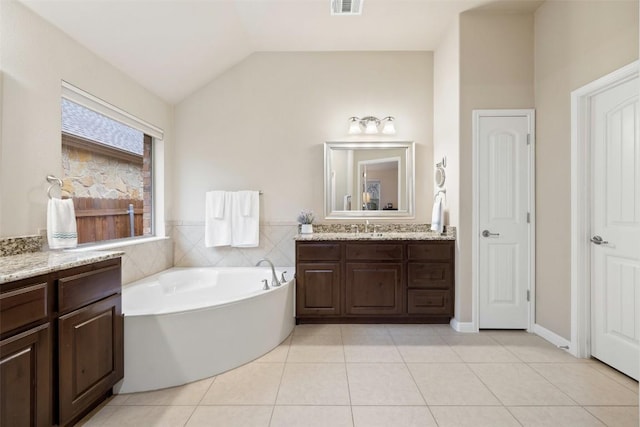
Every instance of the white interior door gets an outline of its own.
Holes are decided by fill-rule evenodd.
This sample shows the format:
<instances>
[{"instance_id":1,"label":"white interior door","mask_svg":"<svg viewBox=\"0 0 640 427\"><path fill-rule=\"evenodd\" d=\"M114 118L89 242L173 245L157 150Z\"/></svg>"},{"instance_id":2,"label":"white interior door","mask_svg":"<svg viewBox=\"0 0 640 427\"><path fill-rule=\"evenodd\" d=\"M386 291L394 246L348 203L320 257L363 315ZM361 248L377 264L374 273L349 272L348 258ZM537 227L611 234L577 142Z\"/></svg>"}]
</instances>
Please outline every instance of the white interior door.
<instances>
[{"instance_id":1,"label":"white interior door","mask_svg":"<svg viewBox=\"0 0 640 427\"><path fill-rule=\"evenodd\" d=\"M528 143L533 120L529 115L509 116L482 116L478 118L477 128L478 182L478 256L478 292L479 328L502 329L527 329L529 325L529 304L528 300L530 235L528 222L530 177L529 164L530 147Z\"/></svg>"},{"instance_id":2,"label":"white interior door","mask_svg":"<svg viewBox=\"0 0 640 427\"><path fill-rule=\"evenodd\" d=\"M591 289L591 353L595 357L636 379L639 379L639 367L640 309L638 301L640 294L640 137L638 93L638 76L593 96L591 106L591 151L592 202Z\"/></svg>"}]
</instances>

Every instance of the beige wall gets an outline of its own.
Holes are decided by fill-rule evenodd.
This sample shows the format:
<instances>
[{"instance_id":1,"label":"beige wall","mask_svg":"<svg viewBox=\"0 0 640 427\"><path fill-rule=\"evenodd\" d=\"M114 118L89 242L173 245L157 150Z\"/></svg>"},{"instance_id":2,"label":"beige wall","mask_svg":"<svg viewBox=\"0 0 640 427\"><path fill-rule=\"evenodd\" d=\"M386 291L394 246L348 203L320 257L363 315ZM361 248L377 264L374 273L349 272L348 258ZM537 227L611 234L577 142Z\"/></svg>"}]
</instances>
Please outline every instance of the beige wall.
<instances>
[{"instance_id":1,"label":"beige wall","mask_svg":"<svg viewBox=\"0 0 640 427\"><path fill-rule=\"evenodd\" d=\"M64 80L113 104L132 114L165 130L165 147L170 148L172 119L172 107L143 88L121 72L13 0L1 0L0 5L0 26L2 33L0 61L3 75L0 171L0 236L9 236L33 234L46 227L46 174L62 175L61 148L61 115L60 110L61 80Z\"/></svg>"},{"instance_id":2,"label":"beige wall","mask_svg":"<svg viewBox=\"0 0 640 427\"><path fill-rule=\"evenodd\" d=\"M427 52L345 52L341 53L261 53L252 55L176 106L175 115L176 139L179 145L173 160L175 168L173 220L198 222L204 220L204 192L215 189L260 189L265 193L261 198L261 221L266 222L293 222L301 208L312 209L322 222L323 213L323 143L328 140L347 140L348 117L371 115L381 117L392 115L396 117L397 134L394 139L416 141L416 191L417 197L416 222L429 222L432 203L432 112L433 61L432 54Z\"/></svg>"},{"instance_id":3,"label":"beige wall","mask_svg":"<svg viewBox=\"0 0 640 427\"><path fill-rule=\"evenodd\" d=\"M571 152L570 147L571 131L570 92L633 61L638 58L638 1L585 1L573 2L548 0L535 12L535 80L537 147L536 157L537 173L537 236L537 261L536 278L537 306L536 319L537 323L565 338L570 339L570 255L570 195Z\"/></svg>"},{"instance_id":4,"label":"beige wall","mask_svg":"<svg viewBox=\"0 0 640 427\"><path fill-rule=\"evenodd\" d=\"M460 15L460 152L459 161L460 179L458 244L459 252L456 267L457 293L456 297L459 301L459 311L455 314L459 322L472 322L472 289L471 285L472 233L472 113L473 109L513 109L534 108L533 68L533 41L533 13L469 12Z\"/></svg>"},{"instance_id":5,"label":"beige wall","mask_svg":"<svg viewBox=\"0 0 640 427\"><path fill-rule=\"evenodd\" d=\"M440 162L444 156L447 160L445 186L446 191L445 220L446 225L458 226L459 220L459 187L460 165L459 159L460 133L460 37L459 19L457 16L451 23L439 43L434 53L434 163ZM460 298L456 297L455 304L455 313L461 313ZM459 239L456 243L456 264L459 270ZM456 276L456 296L460 295L459 287L460 282Z\"/></svg>"}]
</instances>

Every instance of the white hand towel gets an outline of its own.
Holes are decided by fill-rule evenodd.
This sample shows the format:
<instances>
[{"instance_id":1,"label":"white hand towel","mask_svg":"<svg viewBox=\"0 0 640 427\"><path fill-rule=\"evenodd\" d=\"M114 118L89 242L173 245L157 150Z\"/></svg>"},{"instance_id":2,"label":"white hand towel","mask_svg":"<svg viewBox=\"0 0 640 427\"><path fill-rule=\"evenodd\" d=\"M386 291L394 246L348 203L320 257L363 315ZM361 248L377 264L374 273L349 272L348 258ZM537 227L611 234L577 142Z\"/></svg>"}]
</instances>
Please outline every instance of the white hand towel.
<instances>
[{"instance_id":1,"label":"white hand towel","mask_svg":"<svg viewBox=\"0 0 640 427\"><path fill-rule=\"evenodd\" d=\"M208 192L206 196L205 211L205 247L227 246L231 244L231 212L232 204L230 192ZM222 214L217 208L222 206ZM223 194L210 195L210 193L221 193ZM213 203L215 199L217 203Z\"/></svg>"},{"instance_id":2,"label":"white hand towel","mask_svg":"<svg viewBox=\"0 0 640 427\"><path fill-rule=\"evenodd\" d=\"M52 198L48 200L47 211L47 232L48 244L50 249L59 249L72 248L76 247L78 242L77 229L73 199L64 199Z\"/></svg>"},{"instance_id":3,"label":"white hand towel","mask_svg":"<svg viewBox=\"0 0 640 427\"><path fill-rule=\"evenodd\" d=\"M231 239L231 246L238 247L257 247L259 244L259 191L240 191L233 193L232 200L231 229L232 236Z\"/></svg>"},{"instance_id":4,"label":"white hand towel","mask_svg":"<svg viewBox=\"0 0 640 427\"><path fill-rule=\"evenodd\" d=\"M225 191L210 191L206 193L206 217L216 219L223 219L225 210Z\"/></svg>"},{"instance_id":5,"label":"white hand towel","mask_svg":"<svg viewBox=\"0 0 640 427\"><path fill-rule=\"evenodd\" d=\"M438 196L435 201L433 207L432 213L431 230L441 233L443 232L443 207L444 209L442 197Z\"/></svg>"}]
</instances>

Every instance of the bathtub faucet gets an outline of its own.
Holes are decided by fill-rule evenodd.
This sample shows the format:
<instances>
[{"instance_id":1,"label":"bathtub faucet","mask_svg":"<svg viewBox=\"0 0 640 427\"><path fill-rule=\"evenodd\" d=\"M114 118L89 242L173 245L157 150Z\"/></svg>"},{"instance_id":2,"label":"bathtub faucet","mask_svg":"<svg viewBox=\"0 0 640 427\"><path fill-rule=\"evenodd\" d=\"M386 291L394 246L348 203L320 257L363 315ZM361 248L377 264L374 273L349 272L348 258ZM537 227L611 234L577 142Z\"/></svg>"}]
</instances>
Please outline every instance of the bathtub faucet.
<instances>
[{"instance_id":1,"label":"bathtub faucet","mask_svg":"<svg viewBox=\"0 0 640 427\"><path fill-rule=\"evenodd\" d=\"M279 281L275 272L275 268L273 264L269 259L265 258L263 259L262 259L256 263L256 266L259 266L262 262L266 262L270 265L272 273L272 279L271 286L273 287L277 287L281 285L280 281Z\"/></svg>"}]
</instances>

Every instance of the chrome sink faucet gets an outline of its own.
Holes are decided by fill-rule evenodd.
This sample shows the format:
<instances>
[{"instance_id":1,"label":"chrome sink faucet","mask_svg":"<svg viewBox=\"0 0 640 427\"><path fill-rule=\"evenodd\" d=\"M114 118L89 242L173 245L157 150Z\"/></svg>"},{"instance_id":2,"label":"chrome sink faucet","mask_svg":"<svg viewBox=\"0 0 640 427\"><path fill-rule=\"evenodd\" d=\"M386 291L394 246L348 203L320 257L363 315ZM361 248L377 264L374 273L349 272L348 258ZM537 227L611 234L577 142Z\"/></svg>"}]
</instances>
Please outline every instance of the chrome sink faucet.
<instances>
[{"instance_id":1,"label":"chrome sink faucet","mask_svg":"<svg viewBox=\"0 0 640 427\"><path fill-rule=\"evenodd\" d=\"M369 220L365 220L365 225L364 232L367 233L369 232Z\"/></svg>"},{"instance_id":2,"label":"chrome sink faucet","mask_svg":"<svg viewBox=\"0 0 640 427\"><path fill-rule=\"evenodd\" d=\"M280 281L279 281L275 272L275 268L273 264L269 259L265 258L260 260L256 263L256 266L259 266L262 262L266 262L270 265L272 273L272 279L271 286L273 287L277 287L281 285Z\"/></svg>"}]
</instances>

